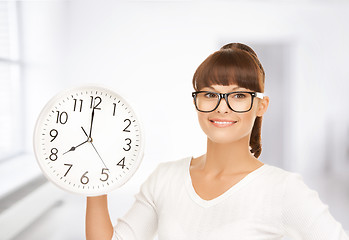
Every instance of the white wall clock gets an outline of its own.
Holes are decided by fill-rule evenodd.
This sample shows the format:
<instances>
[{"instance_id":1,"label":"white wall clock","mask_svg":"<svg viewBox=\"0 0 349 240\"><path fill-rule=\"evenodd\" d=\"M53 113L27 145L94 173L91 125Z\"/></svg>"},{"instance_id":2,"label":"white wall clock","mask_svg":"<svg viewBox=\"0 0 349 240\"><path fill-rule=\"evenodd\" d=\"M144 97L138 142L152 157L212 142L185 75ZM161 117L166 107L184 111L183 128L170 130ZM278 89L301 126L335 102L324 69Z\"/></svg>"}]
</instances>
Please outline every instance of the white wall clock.
<instances>
[{"instance_id":1,"label":"white wall clock","mask_svg":"<svg viewBox=\"0 0 349 240\"><path fill-rule=\"evenodd\" d=\"M43 109L38 118L34 133L34 149L37 161L45 176L56 185L67 191L88 196L95 196L104 194L123 185L136 171L143 157L144 138L140 122L132 108L120 95L106 88L95 86L82 86L62 92L51 99Z\"/></svg>"}]
</instances>

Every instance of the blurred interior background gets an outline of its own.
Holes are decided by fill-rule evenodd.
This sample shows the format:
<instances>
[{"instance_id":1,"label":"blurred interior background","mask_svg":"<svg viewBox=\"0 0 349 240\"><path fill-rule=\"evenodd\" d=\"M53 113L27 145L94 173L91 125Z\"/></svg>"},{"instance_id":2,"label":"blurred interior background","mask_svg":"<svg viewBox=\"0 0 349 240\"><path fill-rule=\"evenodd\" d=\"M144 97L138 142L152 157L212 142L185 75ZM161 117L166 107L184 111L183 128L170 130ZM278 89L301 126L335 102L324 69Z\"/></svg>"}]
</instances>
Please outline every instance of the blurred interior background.
<instances>
[{"instance_id":1,"label":"blurred interior background","mask_svg":"<svg viewBox=\"0 0 349 240\"><path fill-rule=\"evenodd\" d=\"M0 1L0 221L0 239L27 240L36 239L84 239L85 197L66 193L44 179L35 160L32 144L33 131L37 117L47 101L62 90L83 84L94 83L110 87L131 101L143 124L146 136L146 145L143 161L138 171L128 183L109 195L109 207L113 223L129 209L141 184L160 162L174 160L188 156L199 156L205 152L206 139L198 124L191 96L192 88L191 81L195 70L204 59L223 45L230 42L240 42L248 44L256 51L266 72L266 92L271 101L263 122L261 161L301 174L308 186L318 191L320 197L329 207L331 214L349 231L349 115L348 110L349 68L347 64L349 49L349 2L345 0L294 0L242 1L236 0L194 1L145 1L79 0L61 1L48 0L44 1Z\"/></svg>"}]
</instances>

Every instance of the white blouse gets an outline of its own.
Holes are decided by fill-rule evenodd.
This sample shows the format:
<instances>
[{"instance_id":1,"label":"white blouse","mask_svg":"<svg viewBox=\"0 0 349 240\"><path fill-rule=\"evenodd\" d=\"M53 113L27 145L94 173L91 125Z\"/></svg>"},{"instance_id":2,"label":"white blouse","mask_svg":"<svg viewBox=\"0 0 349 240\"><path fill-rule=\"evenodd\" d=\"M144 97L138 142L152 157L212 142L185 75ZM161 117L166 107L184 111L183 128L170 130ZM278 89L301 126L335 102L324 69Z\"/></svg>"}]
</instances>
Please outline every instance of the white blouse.
<instances>
[{"instance_id":1,"label":"white blouse","mask_svg":"<svg viewBox=\"0 0 349 240\"><path fill-rule=\"evenodd\" d=\"M349 240L340 223L335 220L330 213L327 206L320 200L317 192L308 188L304 183L300 175L266 164L245 176L242 180L218 197L212 200L204 200L198 196L193 188L189 171L191 156L182 160L158 164L157 168L143 184L134 204L125 216L119 219L114 228L113 240L153 240L157 233L159 240L268 240L280 240L285 238L297 240Z\"/></svg>"}]
</instances>

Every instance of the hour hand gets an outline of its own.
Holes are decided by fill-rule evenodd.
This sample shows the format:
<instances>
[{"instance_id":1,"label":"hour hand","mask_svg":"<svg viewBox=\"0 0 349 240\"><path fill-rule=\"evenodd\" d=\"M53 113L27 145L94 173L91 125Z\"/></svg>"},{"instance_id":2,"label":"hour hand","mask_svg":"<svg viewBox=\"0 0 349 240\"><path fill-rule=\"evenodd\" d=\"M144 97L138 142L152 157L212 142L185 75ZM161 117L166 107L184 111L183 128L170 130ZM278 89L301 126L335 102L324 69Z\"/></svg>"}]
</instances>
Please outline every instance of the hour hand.
<instances>
[{"instance_id":1,"label":"hour hand","mask_svg":"<svg viewBox=\"0 0 349 240\"><path fill-rule=\"evenodd\" d=\"M82 126L81 128L86 136L87 136L88 140L87 141L90 139L89 135L87 133Z\"/></svg>"},{"instance_id":2,"label":"hour hand","mask_svg":"<svg viewBox=\"0 0 349 240\"><path fill-rule=\"evenodd\" d=\"M63 153L63 155L71 151L75 151L75 149L84 144L88 142L88 140L85 141L76 146L73 146L69 149L71 150L66 151L68 152Z\"/></svg>"}]
</instances>

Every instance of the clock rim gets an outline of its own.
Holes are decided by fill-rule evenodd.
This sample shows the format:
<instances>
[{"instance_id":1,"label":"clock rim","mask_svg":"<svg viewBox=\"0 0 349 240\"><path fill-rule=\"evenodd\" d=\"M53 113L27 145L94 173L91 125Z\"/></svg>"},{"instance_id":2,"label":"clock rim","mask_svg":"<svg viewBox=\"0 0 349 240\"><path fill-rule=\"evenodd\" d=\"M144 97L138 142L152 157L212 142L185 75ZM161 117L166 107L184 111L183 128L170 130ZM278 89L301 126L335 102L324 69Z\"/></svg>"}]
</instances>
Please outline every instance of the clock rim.
<instances>
[{"instance_id":1,"label":"clock rim","mask_svg":"<svg viewBox=\"0 0 349 240\"><path fill-rule=\"evenodd\" d=\"M107 194L121 187L125 184L132 178L139 168L144 156L145 134L142 122L139 117L139 116L135 111L134 105L119 93L112 88L108 87L98 84L88 84L67 88L69 89L62 90L55 94L44 106L41 110L36 120L33 136L33 144L34 154L36 161L47 180L57 186L64 191L72 193L89 197L90 196L99 196ZM140 144L139 152L132 170L128 171L128 173L119 181L106 191L95 191L93 194L93 190L89 193L79 192L69 188L65 188L64 186L60 185L56 179L50 177L49 175L41 164L39 158L39 140L40 134L39 130L40 126L40 122L42 125L44 116L46 116L50 108L52 108L59 99L65 96L70 92L85 88L96 88L99 90L104 90L117 96L121 100L128 105L128 106L132 111L134 116L138 122L140 133Z\"/></svg>"}]
</instances>

